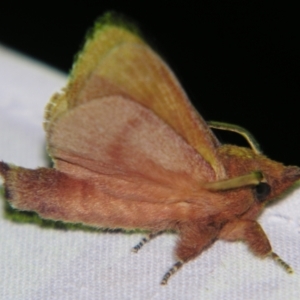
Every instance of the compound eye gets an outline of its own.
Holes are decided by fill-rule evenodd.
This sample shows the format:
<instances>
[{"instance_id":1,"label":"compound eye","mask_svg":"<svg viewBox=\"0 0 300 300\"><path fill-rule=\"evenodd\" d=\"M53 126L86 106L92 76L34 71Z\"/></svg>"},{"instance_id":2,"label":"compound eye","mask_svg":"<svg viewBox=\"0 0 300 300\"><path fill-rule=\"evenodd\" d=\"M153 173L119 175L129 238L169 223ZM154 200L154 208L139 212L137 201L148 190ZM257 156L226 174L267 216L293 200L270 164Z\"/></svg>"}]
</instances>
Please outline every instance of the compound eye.
<instances>
[{"instance_id":1,"label":"compound eye","mask_svg":"<svg viewBox=\"0 0 300 300\"><path fill-rule=\"evenodd\" d=\"M270 185L264 182L260 182L259 184L254 187L254 189L257 200L261 202L265 200L268 195L270 194L271 190L271 189Z\"/></svg>"}]
</instances>

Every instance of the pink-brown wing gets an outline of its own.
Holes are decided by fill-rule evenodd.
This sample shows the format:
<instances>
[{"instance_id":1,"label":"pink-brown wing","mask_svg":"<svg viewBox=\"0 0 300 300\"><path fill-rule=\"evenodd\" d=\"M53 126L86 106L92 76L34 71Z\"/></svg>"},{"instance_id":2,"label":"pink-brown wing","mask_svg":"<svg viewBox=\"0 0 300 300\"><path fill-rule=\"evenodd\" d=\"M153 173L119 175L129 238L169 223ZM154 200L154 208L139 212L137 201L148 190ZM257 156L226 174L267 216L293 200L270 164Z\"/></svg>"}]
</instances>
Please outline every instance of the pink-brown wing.
<instances>
[{"instance_id":1,"label":"pink-brown wing","mask_svg":"<svg viewBox=\"0 0 300 300\"><path fill-rule=\"evenodd\" d=\"M184 139L175 132L169 125L164 122L149 109L129 99L119 96L112 96L93 100L74 108L53 124L49 134L49 148L56 164L55 167L61 171L70 172L65 163L78 166L83 170L72 175L84 179L85 170L98 174L105 175L112 181L121 179L129 182L124 193L136 193L135 189L129 188L131 181L133 186L143 185L154 201L159 201L166 197L182 200L201 188L202 182L212 181L215 175L213 170L207 162L199 155L195 149L186 143ZM152 195L158 186L163 187L165 196L161 196L159 200Z\"/></svg>"},{"instance_id":2,"label":"pink-brown wing","mask_svg":"<svg viewBox=\"0 0 300 300\"><path fill-rule=\"evenodd\" d=\"M51 126L64 117L67 113L75 108L95 99L99 101L106 97L113 96L121 96L141 104L150 110L169 126L200 154L202 160L206 161L215 172L214 179L220 179L226 177L223 166L217 155L217 148L219 143L204 121L191 104L173 73L163 61L146 43L133 33L121 27L110 25L103 25L98 28L87 42L75 65L68 85L63 94L55 95L47 106L45 128L50 139ZM110 125L114 126L114 120L110 120ZM51 143L48 151L52 154Z\"/></svg>"}]
</instances>

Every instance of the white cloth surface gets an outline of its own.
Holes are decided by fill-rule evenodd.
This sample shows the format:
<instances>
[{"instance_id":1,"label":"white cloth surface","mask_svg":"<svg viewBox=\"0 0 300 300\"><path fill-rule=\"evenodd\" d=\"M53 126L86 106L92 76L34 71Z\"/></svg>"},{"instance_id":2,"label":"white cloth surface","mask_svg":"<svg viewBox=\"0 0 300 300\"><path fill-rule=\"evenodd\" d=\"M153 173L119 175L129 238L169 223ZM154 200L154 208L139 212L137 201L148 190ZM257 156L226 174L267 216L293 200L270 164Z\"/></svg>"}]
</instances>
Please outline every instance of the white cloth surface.
<instances>
[{"instance_id":1,"label":"white cloth surface","mask_svg":"<svg viewBox=\"0 0 300 300\"><path fill-rule=\"evenodd\" d=\"M289 275L271 259L262 260L254 256L243 243L231 243L218 241L194 261L187 264L175 275L171 278L167 286L160 286L160 281L165 273L173 264L173 250L177 235L167 234L161 235L148 244L137 254L130 253L131 248L139 242L143 235L138 234L124 234L96 233L80 231L64 231L56 229L47 229L31 224L18 224L4 218L3 209L0 210L0 299L10 300L27 299L53 299L57 300L78 299L229 299L299 299L300 291L300 261L299 257L300 241L300 188L289 194L286 198L267 208L259 219L272 244L274 251L293 267L295 274ZM46 166L44 133L42 127L44 107L52 94L62 88L66 82L66 76L51 68L0 46L0 160L29 168Z\"/></svg>"}]
</instances>

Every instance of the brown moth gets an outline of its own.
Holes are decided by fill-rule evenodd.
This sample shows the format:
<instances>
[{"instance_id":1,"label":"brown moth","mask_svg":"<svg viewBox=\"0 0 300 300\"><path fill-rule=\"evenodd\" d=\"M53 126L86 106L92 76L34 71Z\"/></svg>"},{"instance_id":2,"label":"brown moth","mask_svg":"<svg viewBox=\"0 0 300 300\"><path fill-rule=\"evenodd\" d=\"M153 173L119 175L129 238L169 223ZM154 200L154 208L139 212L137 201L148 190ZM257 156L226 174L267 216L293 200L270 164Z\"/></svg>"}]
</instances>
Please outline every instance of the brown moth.
<instances>
[{"instance_id":1,"label":"brown moth","mask_svg":"<svg viewBox=\"0 0 300 300\"><path fill-rule=\"evenodd\" d=\"M166 284L170 276L185 263L196 257L217 239L232 241L244 240L255 255L273 258L290 273L291 268L273 252L269 240L256 219L266 204L282 193L300 178L300 168L293 166L285 166L262 155L252 136L245 130L237 126L215 122L207 124L191 104L175 76L163 60L136 34L125 26L106 15L96 26L75 63L68 83L62 92L54 95L46 107L44 126L47 138L48 151L54 163L54 168L42 168L31 170L0 162L0 173L4 180L6 198L12 206L20 210L37 212L42 218L78 223L107 228L144 229L151 233L132 249L137 252L147 241L166 230L174 230L179 236L175 250L177 261L164 276L161 283ZM250 149L231 145L221 145L209 127L239 132L249 141Z\"/></svg>"}]
</instances>

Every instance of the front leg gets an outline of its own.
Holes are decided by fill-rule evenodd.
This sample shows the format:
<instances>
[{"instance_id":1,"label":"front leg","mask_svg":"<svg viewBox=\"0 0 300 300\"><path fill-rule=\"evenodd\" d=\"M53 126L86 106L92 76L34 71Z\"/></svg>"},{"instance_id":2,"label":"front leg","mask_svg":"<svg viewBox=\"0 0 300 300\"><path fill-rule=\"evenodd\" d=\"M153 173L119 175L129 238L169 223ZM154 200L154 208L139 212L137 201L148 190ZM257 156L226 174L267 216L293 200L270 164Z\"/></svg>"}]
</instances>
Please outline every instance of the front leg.
<instances>
[{"instance_id":1,"label":"front leg","mask_svg":"<svg viewBox=\"0 0 300 300\"><path fill-rule=\"evenodd\" d=\"M271 245L265 233L259 223L253 220L238 220L233 222L227 223L222 229L218 238L230 241L242 240L246 242L253 253L262 258L268 256L275 260L277 262L289 273L293 272L292 268L280 258L277 254L272 251Z\"/></svg>"},{"instance_id":2,"label":"front leg","mask_svg":"<svg viewBox=\"0 0 300 300\"><path fill-rule=\"evenodd\" d=\"M169 270L164 276L161 282L162 285L166 285L170 277L181 268L183 264L196 257L205 249L211 245L214 242L218 232L219 232L219 226L215 224L209 224L205 226L198 226L197 223L187 223L181 225L179 232L179 239L175 250L175 254L177 261Z\"/></svg>"}]
</instances>

